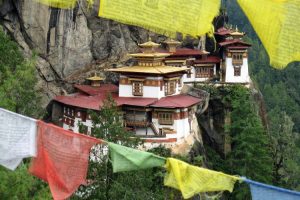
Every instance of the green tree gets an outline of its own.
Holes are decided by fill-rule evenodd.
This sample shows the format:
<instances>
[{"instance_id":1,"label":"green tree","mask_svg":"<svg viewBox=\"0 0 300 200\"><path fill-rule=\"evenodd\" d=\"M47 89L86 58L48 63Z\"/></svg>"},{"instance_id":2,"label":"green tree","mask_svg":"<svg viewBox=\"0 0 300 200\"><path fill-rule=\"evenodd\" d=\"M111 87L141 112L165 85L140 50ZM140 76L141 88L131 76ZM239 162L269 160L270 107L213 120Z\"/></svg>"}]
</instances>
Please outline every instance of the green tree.
<instances>
[{"instance_id":1,"label":"green tree","mask_svg":"<svg viewBox=\"0 0 300 200\"><path fill-rule=\"evenodd\" d=\"M52 199L48 186L40 180L31 175L27 173L28 164L21 164L16 171L10 171L0 166L0 193L1 199L24 200L28 200L33 199L37 200L41 199L48 200Z\"/></svg>"},{"instance_id":2,"label":"green tree","mask_svg":"<svg viewBox=\"0 0 300 200\"><path fill-rule=\"evenodd\" d=\"M1 30L0 32L0 97L0 106L7 109L15 112L33 117L40 117L42 113L40 92L36 88L37 79L36 76L35 62L35 58L28 60L24 59L19 49L15 42L11 41Z\"/></svg>"},{"instance_id":3,"label":"green tree","mask_svg":"<svg viewBox=\"0 0 300 200\"><path fill-rule=\"evenodd\" d=\"M232 150L227 161L231 174L239 174L254 180L266 183L270 183L272 179L272 167L270 145L270 140L262 124L262 122L256 111L254 102L251 99L250 90L249 90L242 86L233 86L230 90L229 97L231 101L232 110L231 117L231 125L228 127L232 138ZM250 199L247 190L244 185L236 186L236 192L233 194L236 199Z\"/></svg>"},{"instance_id":4,"label":"green tree","mask_svg":"<svg viewBox=\"0 0 300 200\"><path fill-rule=\"evenodd\" d=\"M34 65L34 59L30 60L24 59L16 43L13 41L0 30L0 107L19 113L33 117L39 117L41 114L40 97L39 93L35 88L37 80ZM33 176L28 174L27 170L28 166L28 161L25 161L25 164L21 164L16 170L12 172L0 166L0 193L1 199L51 199L49 190L45 183L44 183Z\"/></svg>"},{"instance_id":5,"label":"green tree","mask_svg":"<svg viewBox=\"0 0 300 200\"><path fill-rule=\"evenodd\" d=\"M293 132L293 128L294 124L291 118L284 112L281 112L279 108L275 108L269 112L270 130L270 134L272 141L272 147L273 169L273 184L279 186L295 189L299 188L300 184L299 182L300 176L300 158L299 160L300 154L299 147L297 147L298 134Z\"/></svg>"}]
</instances>

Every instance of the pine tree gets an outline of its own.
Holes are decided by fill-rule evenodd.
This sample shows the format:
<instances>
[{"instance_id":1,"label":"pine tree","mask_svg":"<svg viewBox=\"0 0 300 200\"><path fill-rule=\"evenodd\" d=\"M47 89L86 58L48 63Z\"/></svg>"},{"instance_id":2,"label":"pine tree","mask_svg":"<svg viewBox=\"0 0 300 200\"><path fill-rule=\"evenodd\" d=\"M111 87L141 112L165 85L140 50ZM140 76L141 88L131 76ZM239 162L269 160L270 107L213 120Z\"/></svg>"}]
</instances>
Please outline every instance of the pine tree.
<instances>
[{"instance_id":1,"label":"pine tree","mask_svg":"<svg viewBox=\"0 0 300 200\"><path fill-rule=\"evenodd\" d=\"M41 106L41 97L40 92L36 89L37 77L36 79L35 58L28 60L24 59L22 55L15 42L11 41L9 37L5 35L1 30L0 32L0 97L0 107L2 107L18 113L33 117L39 117L43 114Z\"/></svg>"},{"instance_id":2,"label":"pine tree","mask_svg":"<svg viewBox=\"0 0 300 200\"><path fill-rule=\"evenodd\" d=\"M270 139L263 126L261 120L256 111L255 105L251 99L250 91L242 86L233 86L229 92L232 107L231 120L231 125L228 127L232 138L232 151L229 156L227 162L228 169L231 174L238 174L254 180L266 183L270 183L272 179L272 163L271 156ZM244 184L235 186L235 191L231 197L233 199L250 199L250 195L247 187Z\"/></svg>"}]
</instances>

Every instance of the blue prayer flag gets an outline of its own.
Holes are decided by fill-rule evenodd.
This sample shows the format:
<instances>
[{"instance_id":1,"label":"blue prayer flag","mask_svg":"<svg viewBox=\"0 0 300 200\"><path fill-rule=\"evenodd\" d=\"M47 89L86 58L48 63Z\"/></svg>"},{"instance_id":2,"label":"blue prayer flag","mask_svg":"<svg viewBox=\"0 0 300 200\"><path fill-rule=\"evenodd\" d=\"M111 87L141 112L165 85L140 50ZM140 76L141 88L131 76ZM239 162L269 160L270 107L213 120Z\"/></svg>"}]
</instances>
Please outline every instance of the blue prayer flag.
<instances>
[{"instance_id":1,"label":"blue prayer flag","mask_svg":"<svg viewBox=\"0 0 300 200\"><path fill-rule=\"evenodd\" d=\"M250 185L251 192L252 196L252 200L300 200L300 192L293 191L277 187L253 181L248 179L244 179L244 181Z\"/></svg>"}]
</instances>

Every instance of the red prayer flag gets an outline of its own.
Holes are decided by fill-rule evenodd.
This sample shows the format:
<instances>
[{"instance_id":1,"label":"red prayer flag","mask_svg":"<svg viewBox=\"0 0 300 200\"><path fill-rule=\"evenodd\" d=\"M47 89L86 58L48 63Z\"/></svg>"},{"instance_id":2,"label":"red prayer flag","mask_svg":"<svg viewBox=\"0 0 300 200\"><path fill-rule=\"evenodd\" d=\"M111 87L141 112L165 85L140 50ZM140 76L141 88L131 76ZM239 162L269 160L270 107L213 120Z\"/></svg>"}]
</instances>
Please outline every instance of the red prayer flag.
<instances>
[{"instance_id":1,"label":"red prayer flag","mask_svg":"<svg viewBox=\"0 0 300 200\"><path fill-rule=\"evenodd\" d=\"M32 160L29 172L37 177L42 179L48 183L53 197L56 200L66 199L74 193L81 184L86 184L86 179L90 150L92 146L101 142L101 140L84 135L65 130L57 126L38 121L38 152L37 157Z\"/></svg>"}]
</instances>

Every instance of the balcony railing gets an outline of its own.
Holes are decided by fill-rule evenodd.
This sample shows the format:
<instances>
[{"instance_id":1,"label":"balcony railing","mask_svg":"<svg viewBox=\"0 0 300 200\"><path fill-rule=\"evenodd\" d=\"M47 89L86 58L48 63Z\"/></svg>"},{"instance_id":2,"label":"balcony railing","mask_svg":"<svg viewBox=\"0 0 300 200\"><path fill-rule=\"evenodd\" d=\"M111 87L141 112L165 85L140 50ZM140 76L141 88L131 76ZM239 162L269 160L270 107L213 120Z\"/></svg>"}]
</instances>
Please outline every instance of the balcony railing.
<instances>
[{"instance_id":1,"label":"balcony railing","mask_svg":"<svg viewBox=\"0 0 300 200\"><path fill-rule=\"evenodd\" d=\"M235 66L236 66L239 65L237 66L243 65L243 60L232 60L232 64Z\"/></svg>"},{"instance_id":2,"label":"balcony railing","mask_svg":"<svg viewBox=\"0 0 300 200\"><path fill-rule=\"evenodd\" d=\"M146 121L142 121L134 120L136 121L132 120L126 120L124 121L126 126L140 127L144 127L148 126L148 122Z\"/></svg>"}]
</instances>

